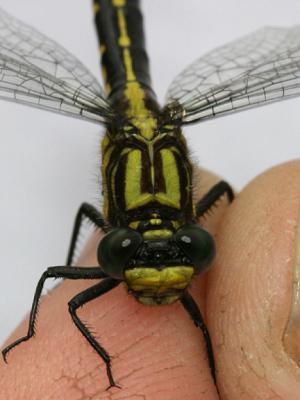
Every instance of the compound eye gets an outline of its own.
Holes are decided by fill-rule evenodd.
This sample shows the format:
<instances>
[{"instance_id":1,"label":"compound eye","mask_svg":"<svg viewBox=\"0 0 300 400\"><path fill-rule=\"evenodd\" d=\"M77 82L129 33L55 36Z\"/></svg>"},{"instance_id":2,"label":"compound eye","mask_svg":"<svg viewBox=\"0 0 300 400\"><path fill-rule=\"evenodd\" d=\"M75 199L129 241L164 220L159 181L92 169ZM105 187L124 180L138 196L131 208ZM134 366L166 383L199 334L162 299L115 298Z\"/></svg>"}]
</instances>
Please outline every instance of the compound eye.
<instances>
[{"instance_id":1,"label":"compound eye","mask_svg":"<svg viewBox=\"0 0 300 400\"><path fill-rule=\"evenodd\" d=\"M97 254L99 263L105 272L110 276L116 279L123 279L123 273L127 263L134 254L143 240L140 234L132 229L128 228L116 228L107 233L103 238L99 244Z\"/></svg>"},{"instance_id":2,"label":"compound eye","mask_svg":"<svg viewBox=\"0 0 300 400\"><path fill-rule=\"evenodd\" d=\"M195 224L191 224L181 229L174 235L175 239L179 246L182 250L188 257L194 265L197 273L204 271L209 265L212 261L215 255L215 246L214 241L212 237L206 230L202 229L199 225Z\"/></svg>"}]
</instances>

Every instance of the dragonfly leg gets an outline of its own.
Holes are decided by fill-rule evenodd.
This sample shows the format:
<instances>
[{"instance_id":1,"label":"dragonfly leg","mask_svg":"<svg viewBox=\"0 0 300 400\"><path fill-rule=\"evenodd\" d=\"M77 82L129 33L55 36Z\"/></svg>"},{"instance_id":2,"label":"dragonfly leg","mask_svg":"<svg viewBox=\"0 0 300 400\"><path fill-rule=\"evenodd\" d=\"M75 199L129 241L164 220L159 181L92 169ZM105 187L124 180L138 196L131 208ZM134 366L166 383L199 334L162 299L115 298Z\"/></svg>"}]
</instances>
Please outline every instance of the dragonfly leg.
<instances>
[{"instance_id":1,"label":"dragonfly leg","mask_svg":"<svg viewBox=\"0 0 300 400\"><path fill-rule=\"evenodd\" d=\"M197 218L201 217L202 216L213 207L218 200L225 194L226 194L229 202L230 204L232 202L234 198L234 194L233 190L230 185L226 182L224 181L220 181L209 190L204 196L196 205L196 214Z\"/></svg>"},{"instance_id":2,"label":"dragonfly leg","mask_svg":"<svg viewBox=\"0 0 300 400\"><path fill-rule=\"evenodd\" d=\"M29 319L29 323L27 335L23 336L12 343L2 350L2 355L5 362L7 362L7 356L8 352L21 343L30 339L35 333L35 325L37 314L39 301L40 299L45 281L49 278L55 278L78 279L102 279L108 276L102 271L100 267L92 267L88 268L82 267L75 267L71 269L65 266L60 267L49 267L42 275L37 285L33 301Z\"/></svg>"},{"instance_id":3,"label":"dragonfly leg","mask_svg":"<svg viewBox=\"0 0 300 400\"><path fill-rule=\"evenodd\" d=\"M69 311L73 320L75 324L82 334L106 364L106 370L109 381L109 385L108 389L111 387L118 387L115 383L112 373L111 368L111 360L109 355L105 349L101 346L83 322L79 318L76 312L77 309L82 306L86 303L106 293L118 285L121 282L112 278L107 278L101 282L89 288L75 296L69 303Z\"/></svg>"},{"instance_id":4,"label":"dragonfly leg","mask_svg":"<svg viewBox=\"0 0 300 400\"><path fill-rule=\"evenodd\" d=\"M210 368L211 372L214 382L216 382L215 368L215 364L213 352L212 344L209 333L198 306L192 297L188 292L185 292L181 299L181 302L185 309L187 311L195 325L202 330L203 336L205 341L207 354Z\"/></svg>"},{"instance_id":5,"label":"dragonfly leg","mask_svg":"<svg viewBox=\"0 0 300 400\"><path fill-rule=\"evenodd\" d=\"M101 213L93 206L87 203L83 203L80 207L77 213L75 220L69 248L66 265L72 265L74 254L78 237L83 220L87 219L91 222L97 227L101 229L105 232L107 231L107 227L104 219Z\"/></svg>"}]
</instances>

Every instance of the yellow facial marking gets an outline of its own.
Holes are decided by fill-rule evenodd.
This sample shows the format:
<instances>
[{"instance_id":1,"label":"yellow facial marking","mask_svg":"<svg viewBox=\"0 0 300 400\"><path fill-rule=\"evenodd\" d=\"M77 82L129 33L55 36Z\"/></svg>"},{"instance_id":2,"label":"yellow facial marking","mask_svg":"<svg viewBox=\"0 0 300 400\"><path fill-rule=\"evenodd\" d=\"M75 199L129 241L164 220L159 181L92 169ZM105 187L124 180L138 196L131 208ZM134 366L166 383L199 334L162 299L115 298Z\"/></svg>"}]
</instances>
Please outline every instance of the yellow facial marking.
<instances>
[{"instance_id":1,"label":"yellow facial marking","mask_svg":"<svg viewBox=\"0 0 300 400\"><path fill-rule=\"evenodd\" d=\"M154 295L160 295L173 289L177 289L181 290L187 287L194 273L194 268L187 266L176 266L172 267L167 267L161 270L154 268L138 268L130 269L125 271L125 279L129 288L137 292L151 293Z\"/></svg>"},{"instance_id":2,"label":"yellow facial marking","mask_svg":"<svg viewBox=\"0 0 300 400\"><path fill-rule=\"evenodd\" d=\"M150 219L150 221L149 221L151 225L160 225L162 222L162 220L158 218L153 218L155 219Z\"/></svg>"},{"instance_id":3,"label":"yellow facial marking","mask_svg":"<svg viewBox=\"0 0 300 400\"><path fill-rule=\"evenodd\" d=\"M171 231L167 229L160 229L156 230L149 230L143 233L143 238L146 240L162 239L166 239L172 236L173 235L172 231Z\"/></svg>"}]
</instances>

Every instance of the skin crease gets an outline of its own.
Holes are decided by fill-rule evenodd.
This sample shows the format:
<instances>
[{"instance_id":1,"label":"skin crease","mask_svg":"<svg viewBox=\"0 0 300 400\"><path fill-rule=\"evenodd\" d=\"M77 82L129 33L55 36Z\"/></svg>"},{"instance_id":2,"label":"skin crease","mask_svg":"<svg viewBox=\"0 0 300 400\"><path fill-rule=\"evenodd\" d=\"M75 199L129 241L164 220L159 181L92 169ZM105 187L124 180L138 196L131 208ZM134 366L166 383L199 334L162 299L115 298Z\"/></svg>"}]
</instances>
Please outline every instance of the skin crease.
<instances>
[{"instance_id":1,"label":"skin crease","mask_svg":"<svg viewBox=\"0 0 300 400\"><path fill-rule=\"evenodd\" d=\"M104 364L86 342L73 324L68 314L67 302L72 296L97 282L87 281L65 281L43 298L40 308L36 337L18 347L8 355L8 366L0 360L0 398L8 400L147 400L237 400L260 400L299 399L300 387L300 371L295 361L299 353L293 337L283 340L291 306L296 231L299 211L300 185L300 161L294 161L274 168L259 176L244 189L228 209L224 199L210 216L199 222L215 233L217 248L217 258L209 273L193 281L191 292L205 314L213 342L217 366L218 396L210 375L201 332L195 328L180 303L163 307L146 307L137 303L122 286L86 305L79 313L111 355L113 374L121 389L113 388L106 392L107 382ZM95 234L81 256L80 265L97 265L94 255L99 236ZM195 197L199 198L218 179L211 174L202 171ZM8 343L25 333L27 325L25 320L8 340Z\"/></svg>"}]
</instances>

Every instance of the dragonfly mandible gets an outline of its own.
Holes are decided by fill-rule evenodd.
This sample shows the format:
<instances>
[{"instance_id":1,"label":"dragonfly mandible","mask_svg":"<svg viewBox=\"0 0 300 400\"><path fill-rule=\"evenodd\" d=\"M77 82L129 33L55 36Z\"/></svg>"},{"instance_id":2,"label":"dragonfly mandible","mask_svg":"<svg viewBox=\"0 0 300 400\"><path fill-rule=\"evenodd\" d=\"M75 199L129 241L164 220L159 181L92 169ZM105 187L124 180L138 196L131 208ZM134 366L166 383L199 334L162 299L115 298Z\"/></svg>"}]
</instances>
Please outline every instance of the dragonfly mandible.
<instances>
[{"instance_id":1,"label":"dragonfly mandible","mask_svg":"<svg viewBox=\"0 0 300 400\"><path fill-rule=\"evenodd\" d=\"M2 353L6 361L9 350L33 336L38 304L46 278L93 279L99 281L94 286L70 299L69 312L75 324L85 338L105 362L110 386L115 386L109 355L77 315L77 309L93 299L103 295L123 282L134 297L144 305L165 305L180 301L204 335L210 367L214 378L215 374L213 351L208 331L197 305L189 293L188 288L193 276L202 273L210 266L215 254L214 239L196 222L225 194L230 202L234 199L231 187L224 181L219 182L201 199L195 202L192 195L193 169L181 127L209 119L296 96L300 93L300 28L265 28L212 51L198 59L174 79L167 92L165 105L161 107L152 88L148 57L145 49L142 14L138 0L94 0L94 9L97 32L99 37L104 83L104 89L80 61L52 40L3 11L0 14L0 98L79 118L104 126L106 133L102 142L102 188L104 196L103 214L89 204L84 203L77 214L66 266L48 268L41 277L34 297L27 334L5 348ZM99 266L87 268L74 266L74 253L82 222L87 219L106 233L98 248Z\"/></svg>"}]
</instances>

